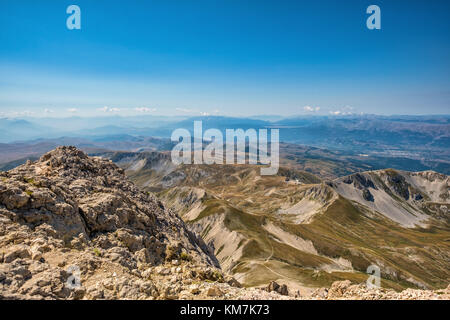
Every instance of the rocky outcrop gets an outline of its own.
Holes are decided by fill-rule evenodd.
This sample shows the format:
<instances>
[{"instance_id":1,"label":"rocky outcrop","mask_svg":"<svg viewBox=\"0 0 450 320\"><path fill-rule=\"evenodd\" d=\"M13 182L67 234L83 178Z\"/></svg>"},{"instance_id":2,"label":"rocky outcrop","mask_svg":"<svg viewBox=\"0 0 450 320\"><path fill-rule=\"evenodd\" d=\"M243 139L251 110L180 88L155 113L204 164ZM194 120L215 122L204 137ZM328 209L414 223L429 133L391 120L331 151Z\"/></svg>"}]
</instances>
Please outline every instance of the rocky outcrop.
<instances>
[{"instance_id":1,"label":"rocky outcrop","mask_svg":"<svg viewBox=\"0 0 450 320\"><path fill-rule=\"evenodd\" d=\"M413 228L417 226L423 227L427 227L433 219L439 219L439 224L448 222L448 217L445 210L448 206L449 192L449 180L448 176L431 171L417 172L411 172L389 169L380 170L357 173L344 177L336 179L332 182L332 187L342 196L358 203L382 214L388 218L398 223L404 227ZM440 209L442 205L446 208L444 210Z\"/></svg>"},{"instance_id":2,"label":"rocky outcrop","mask_svg":"<svg viewBox=\"0 0 450 320\"><path fill-rule=\"evenodd\" d=\"M387 176L387 181L389 185L390 185L394 192L396 194L400 196L405 200L409 200L410 196L409 188L410 188L409 184L406 181L405 177L404 177L398 173L392 170L386 170Z\"/></svg>"},{"instance_id":3,"label":"rocky outcrop","mask_svg":"<svg viewBox=\"0 0 450 320\"><path fill-rule=\"evenodd\" d=\"M367 201L374 202L374 198L372 194L369 190L370 189L364 189L362 195L364 199L365 200Z\"/></svg>"},{"instance_id":4,"label":"rocky outcrop","mask_svg":"<svg viewBox=\"0 0 450 320\"><path fill-rule=\"evenodd\" d=\"M446 300L450 299L450 284L446 289L436 290L427 290L407 289L400 292L397 292L391 289L379 288L367 288L365 284L354 284L348 280L343 281L335 281L329 289L323 288L317 289L312 293L311 298L314 299L339 300L437 300L442 299Z\"/></svg>"},{"instance_id":5,"label":"rocky outcrop","mask_svg":"<svg viewBox=\"0 0 450 320\"><path fill-rule=\"evenodd\" d=\"M288 288L286 284L280 285L276 282L272 280L266 288L266 291L271 292L276 292L280 294L285 296L289 295L289 293Z\"/></svg>"},{"instance_id":6,"label":"rocky outcrop","mask_svg":"<svg viewBox=\"0 0 450 320\"><path fill-rule=\"evenodd\" d=\"M377 188L372 180L366 176L363 175L359 173L357 173L352 175L345 177L342 181L347 184L353 184L357 188L361 190L368 188L370 188L377 189Z\"/></svg>"}]
</instances>

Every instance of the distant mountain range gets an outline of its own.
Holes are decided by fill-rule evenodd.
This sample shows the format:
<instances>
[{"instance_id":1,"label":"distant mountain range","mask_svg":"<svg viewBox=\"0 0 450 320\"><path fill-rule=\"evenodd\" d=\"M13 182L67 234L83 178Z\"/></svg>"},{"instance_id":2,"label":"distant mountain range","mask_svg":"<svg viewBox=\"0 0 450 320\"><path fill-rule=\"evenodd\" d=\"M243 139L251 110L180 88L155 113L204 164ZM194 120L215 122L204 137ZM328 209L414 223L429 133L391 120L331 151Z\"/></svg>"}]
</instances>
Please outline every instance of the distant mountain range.
<instances>
[{"instance_id":1,"label":"distant mountain range","mask_svg":"<svg viewBox=\"0 0 450 320\"><path fill-rule=\"evenodd\" d=\"M137 151L141 148L151 150L160 150L169 149L173 145L168 141L174 129L183 128L193 131L193 122L200 119L203 123L203 129L216 128L220 130L241 128L245 130L251 128L280 129L280 140L285 143L313 147L328 150L327 154L340 153L352 156L354 161L367 166L366 169L377 169L389 167L413 171L430 169L447 174L450 174L450 116L382 116L366 115L358 116L324 117L326 116L288 118L284 119L273 116L266 116L247 118L238 118L215 116L186 118L180 117L162 117L154 116L132 117L75 118L60 119L52 118L0 119L0 146L0 164L40 155L59 145L73 144L88 151L92 148L112 150ZM288 153L290 158L302 158L301 150L296 150L297 154ZM152 145L156 140L149 142L150 137L164 141L156 147ZM323 153L320 158L327 158ZM352 173L348 171L342 174Z\"/></svg>"}]
</instances>

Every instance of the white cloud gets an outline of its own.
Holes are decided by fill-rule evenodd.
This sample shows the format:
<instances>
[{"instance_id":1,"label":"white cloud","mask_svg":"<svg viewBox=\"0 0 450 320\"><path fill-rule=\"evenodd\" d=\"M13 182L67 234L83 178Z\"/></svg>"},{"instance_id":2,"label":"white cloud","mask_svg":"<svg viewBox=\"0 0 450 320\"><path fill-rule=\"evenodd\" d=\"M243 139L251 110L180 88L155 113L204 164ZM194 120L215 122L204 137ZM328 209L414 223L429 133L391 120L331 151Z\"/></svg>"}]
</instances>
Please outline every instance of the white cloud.
<instances>
[{"instance_id":1,"label":"white cloud","mask_svg":"<svg viewBox=\"0 0 450 320\"><path fill-rule=\"evenodd\" d=\"M197 111L191 109L181 108L176 108L176 112L177 111L185 113L197 113Z\"/></svg>"},{"instance_id":2,"label":"white cloud","mask_svg":"<svg viewBox=\"0 0 450 320\"><path fill-rule=\"evenodd\" d=\"M158 109L154 108L142 107L139 107L135 108L135 111L143 113L155 112Z\"/></svg>"},{"instance_id":3,"label":"white cloud","mask_svg":"<svg viewBox=\"0 0 450 320\"><path fill-rule=\"evenodd\" d=\"M50 109L46 108L44 110L45 115L46 114L54 113L54 111Z\"/></svg>"},{"instance_id":4,"label":"white cloud","mask_svg":"<svg viewBox=\"0 0 450 320\"><path fill-rule=\"evenodd\" d=\"M335 115L350 115L354 114L354 108L348 105L345 106L337 110L333 110L329 111L330 114Z\"/></svg>"},{"instance_id":5,"label":"white cloud","mask_svg":"<svg viewBox=\"0 0 450 320\"><path fill-rule=\"evenodd\" d=\"M308 112L318 112L320 109L320 107L314 107L308 106L304 106L303 109Z\"/></svg>"},{"instance_id":6,"label":"white cloud","mask_svg":"<svg viewBox=\"0 0 450 320\"><path fill-rule=\"evenodd\" d=\"M102 108L97 109L97 110L107 113L116 112L120 112L120 109L118 108L113 108L106 106L105 106Z\"/></svg>"},{"instance_id":7,"label":"white cloud","mask_svg":"<svg viewBox=\"0 0 450 320\"><path fill-rule=\"evenodd\" d=\"M70 108L66 110L70 113L77 113L78 111L78 109L76 108Z\"/></svg>"},{"instance_id":8,"label":"white cloud","mask_svg":"<svg viewBox=\"0 0 450 320\"><path fill-rule=\"evenodd\" d=\"M192 109L180 108L176 108L176 111L182 112L183 113L198 114L202 116L209 116L212 114L218 114L220 111L217 109L214 110L210 112L206 111L201 111Z\"/></svg>"},{"instance_id":9,"label":"white cloud","mask_svg":"<svg viewBox=\"0 0 450 320\"><path fill-rule=\"evenodd\" d=\"M18 111L12 112L12 116L16 117L17 116L31 116L35 114L35 112L27 110L23 110L25 111Z\"/></svg>"}]
</instances>

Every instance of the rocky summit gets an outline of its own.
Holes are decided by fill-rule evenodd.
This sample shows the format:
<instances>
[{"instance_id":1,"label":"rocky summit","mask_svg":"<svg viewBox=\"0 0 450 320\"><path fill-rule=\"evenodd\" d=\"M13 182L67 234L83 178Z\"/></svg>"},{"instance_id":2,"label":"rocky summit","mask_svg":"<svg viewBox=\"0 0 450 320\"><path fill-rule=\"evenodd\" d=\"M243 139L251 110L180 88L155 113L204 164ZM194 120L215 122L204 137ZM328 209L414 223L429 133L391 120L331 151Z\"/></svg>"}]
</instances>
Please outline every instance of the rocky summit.
<instances>
[{"instance_id":1,"label":"rocky summit","mask_svg":"<svg viewBox=\"0 0 450 320\"><path fill-rule=\"evenodd\" d=\"M204 242L186 228L185 224L174 212L165 209L161 202L149 193L140 192L132 183L127 181L123 171L108 160L89 157L74 147L61 147L44 155L36 162L23 165L0 176L0 295L4 298L12 297L23 298L141 298L165 296L175 296L175 292L155 286L155 282L149 280L151 276L168 263L173 264L178 274L189 271L197 276L217 280L222 276L216 259ZM72 290L65 284L70 276L75 276L69 270L79 270L81 285Z\"/></svg>"},{"instance_id":2,"label":"rocky summit","mask_svg":"<svg viewBox=\"0 0 450 320\"><path fill-rule=\"evenodd\" d=\"M319 289L309 296L302 296L301 292L290 290L284 285L273 283L266 288L242 288L239 282L222 271L212 249L198 236L187 227L175 211L169 210L151 193L142 191L127 179L123 170L109 160L89 156L73 147L60 147L42 156L37 162L29 162L7 172L0 172L0 299L292 299L297 298L320 299L349 298L361 297L370 299L383 298L400 298L399 294L365 289L363 285L335 284L329 289ZM417 290L407 297L430 299L448 297L448 289L438 292Z\"/></svg>"}]
</instances>

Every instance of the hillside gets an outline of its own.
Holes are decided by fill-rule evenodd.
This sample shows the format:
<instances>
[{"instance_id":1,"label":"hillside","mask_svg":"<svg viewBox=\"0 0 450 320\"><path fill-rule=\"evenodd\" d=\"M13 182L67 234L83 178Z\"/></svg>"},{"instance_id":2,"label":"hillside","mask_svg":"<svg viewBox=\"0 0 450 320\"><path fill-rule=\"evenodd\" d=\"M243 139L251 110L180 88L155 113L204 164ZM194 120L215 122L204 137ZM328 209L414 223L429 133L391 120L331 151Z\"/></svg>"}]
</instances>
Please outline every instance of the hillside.
<instances>
[{"instance_id":1,"label":"hillside","mask_svg":"<svg viewBox=\"0 0 450 320\"><path fill-rule=\"evenodd\" d=\"M450 292L448 286L448 216L442 211L447 202L448 177L429 172L417 174L379 171L376 176L389 175L385 183L392 183L391 192L404 197L406 201L422 201L430 211L422 213L429 218L417 220L423 227L406 227L392 221L385 212L371 211L357 200L349 200L339 193L342 184L370 189L376 203L380 195L371 190L383 186L355 176L324 183L309 174L290 170L281 171L288 176L259 177L255 166L171 166L164 155L152 153L152 161L138 160L139 165L133 164L136 155L115 155L128 174L135 173L143 182L150 171L152 184L143 188L162 188L155 182L159 176L164 186L158 194L175 209L168 209L151 193L140 190L126 178L125 172L109 160L88 156L74 147L59 147L37 160L0 174L0 299L448 299ZM390 289L369 289L365 287L365 267L374 261L381 267L384 287L399 290L408 287L420 287L439 290L407 290L396 292ZM415 183L406 186L394 173ZM418 211L420 204L411 202ZM406 189L414 200L406 196Z\"/></svg>"},{"instance_id":2,"label":"hillside","mask_svg":"<svg viewBox=\"0 0 450 320\"><path fill-rule=\"evenodd\" d=\"M361 173L322 182L309 173L283 168L278 176L259 176L257 167L245 165L226 166L184 165L177 167L169 166L163 156L157 162L147 161L143 169L136 166L134 160L121 163L129 177L145 190L157 191L159 196L166 205L174 209L212 247L224 271L229 272L246 286L263 286L272 281L303 289L332 285L333 281L349 279L358 283L367 279L366 268L374 263L381 268L383 286L399 290L405 288L442 288L448 285L450 265L449 245L450 227L447 210L449 203L449 177L431 171L414 173L388 169Z\"/></svg>"}]
</instances>

